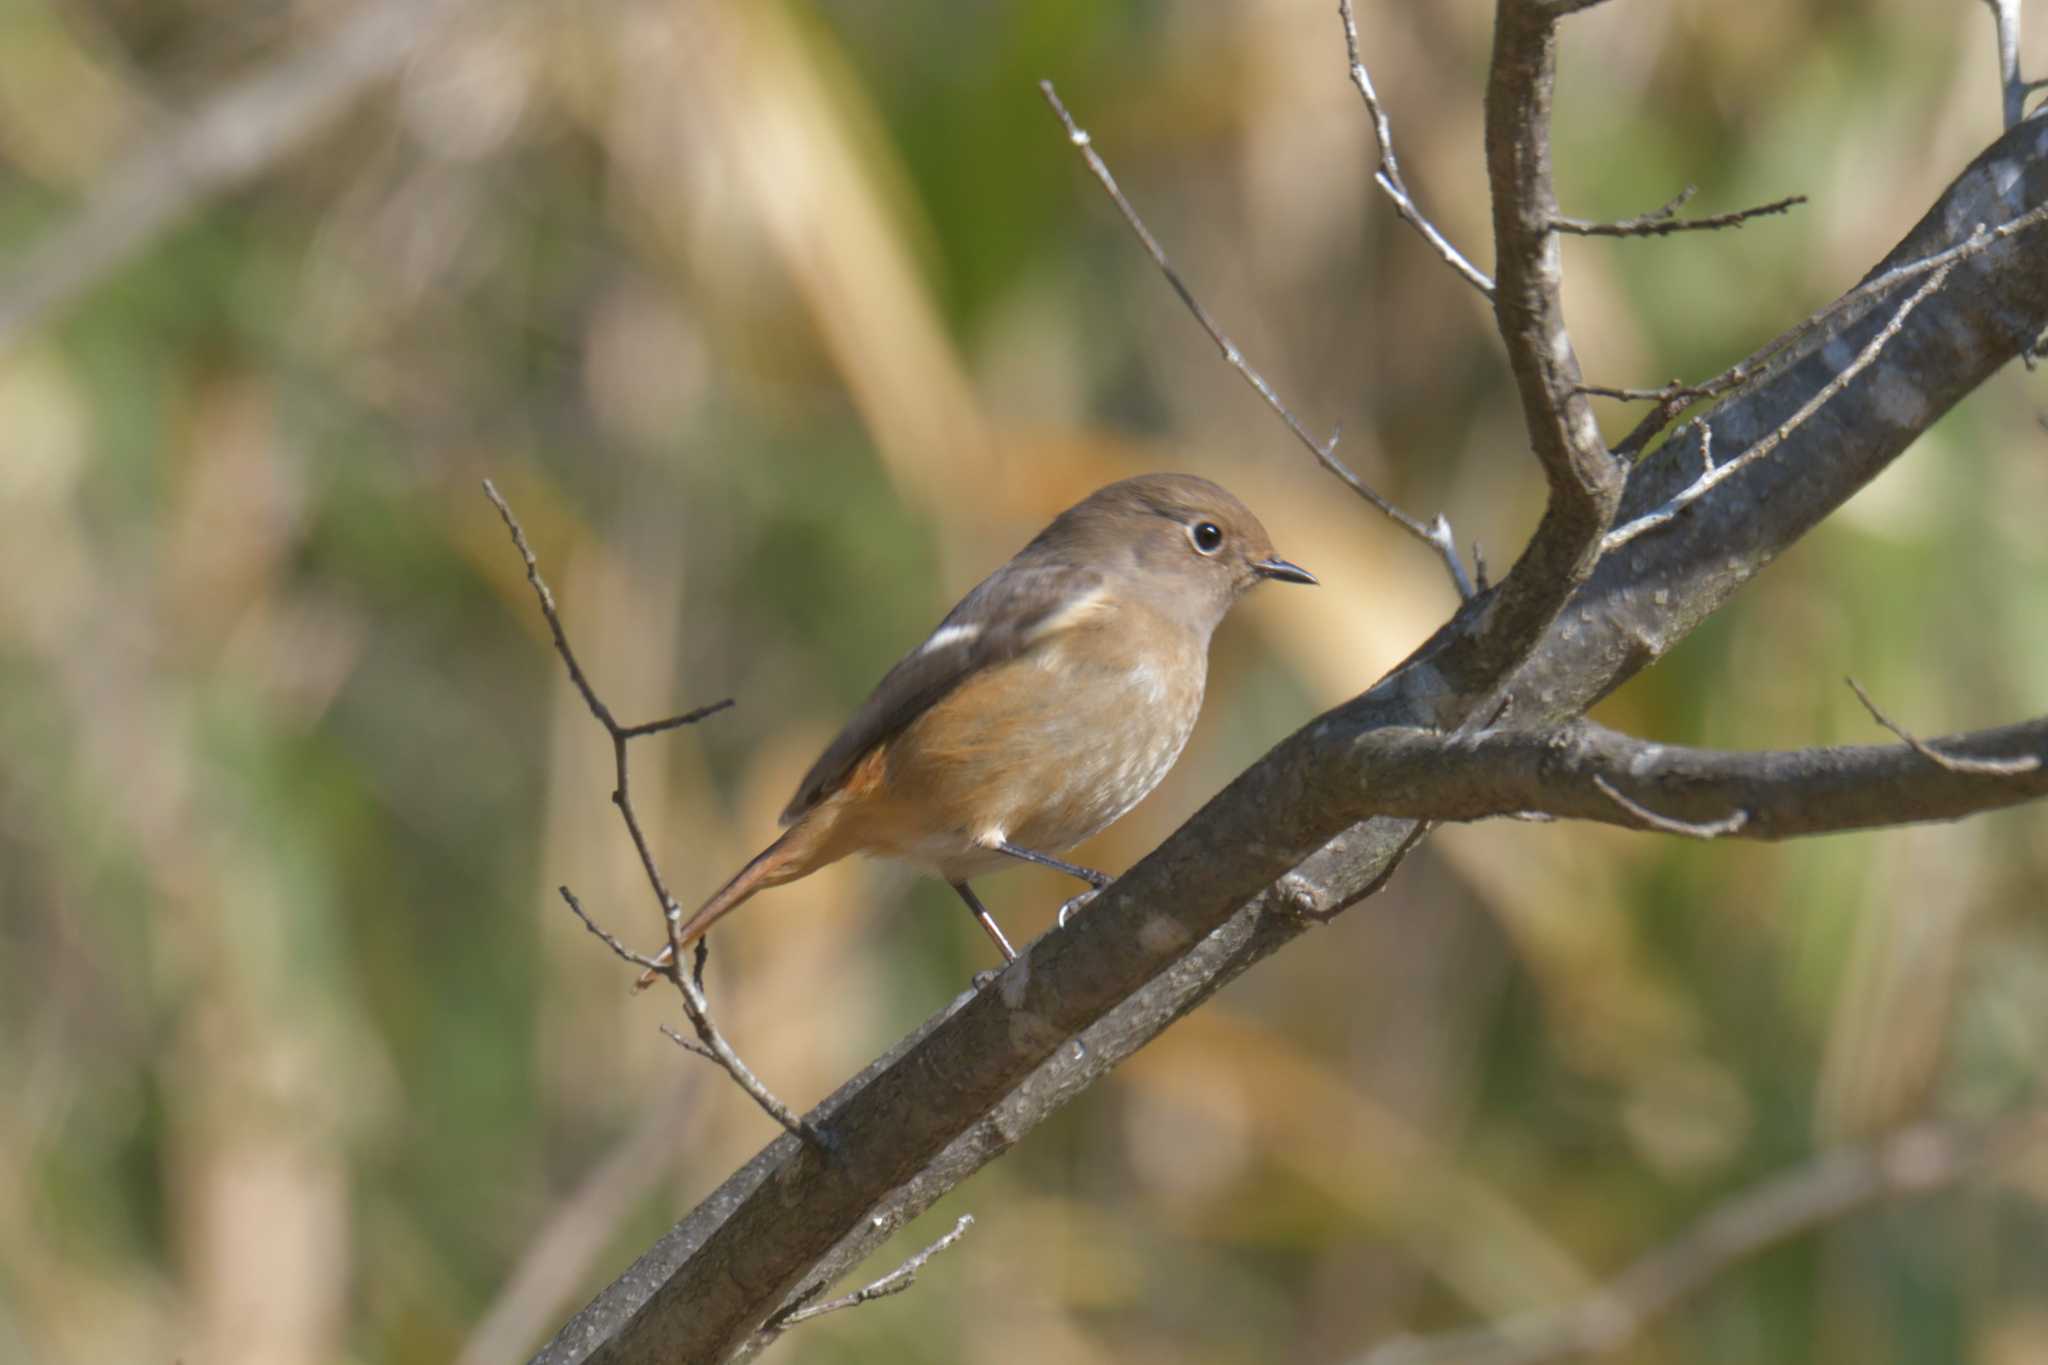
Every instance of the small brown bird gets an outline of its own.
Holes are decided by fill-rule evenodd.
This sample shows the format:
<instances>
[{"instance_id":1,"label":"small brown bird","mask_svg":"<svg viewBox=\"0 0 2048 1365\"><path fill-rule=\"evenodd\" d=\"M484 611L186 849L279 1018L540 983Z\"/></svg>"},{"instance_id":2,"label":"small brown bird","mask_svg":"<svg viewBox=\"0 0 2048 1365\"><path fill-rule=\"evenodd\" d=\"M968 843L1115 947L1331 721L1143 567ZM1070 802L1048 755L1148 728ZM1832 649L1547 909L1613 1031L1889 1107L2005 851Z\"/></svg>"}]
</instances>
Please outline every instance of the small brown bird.
<instances>
[{"instance_id":1,"label":"small brown bird","mask_svg":"<svg viewBox=\"0 0 2048 1365\"><path fill-rule=\"evenodd\" d=\"M1212 481L1189 475L1163 473L1112 483L1066 511L959 603L920 646L894 666L809 771L780 819L788 830L741 869L680 928L684 947L757 892L797 879L856 852L892 857L944 878L959 894L1007 961L1015 952L967 882L1018 858L1050 866L1101 888L1111 879L1053 856L1099 832L1145 797L1169 771L1189 738L1203 699L1210 636L1236 599L1263 579L1314 585L1312 574L1275 554L1265 528L1238 499Z\"/></svg>"}]
</instances>

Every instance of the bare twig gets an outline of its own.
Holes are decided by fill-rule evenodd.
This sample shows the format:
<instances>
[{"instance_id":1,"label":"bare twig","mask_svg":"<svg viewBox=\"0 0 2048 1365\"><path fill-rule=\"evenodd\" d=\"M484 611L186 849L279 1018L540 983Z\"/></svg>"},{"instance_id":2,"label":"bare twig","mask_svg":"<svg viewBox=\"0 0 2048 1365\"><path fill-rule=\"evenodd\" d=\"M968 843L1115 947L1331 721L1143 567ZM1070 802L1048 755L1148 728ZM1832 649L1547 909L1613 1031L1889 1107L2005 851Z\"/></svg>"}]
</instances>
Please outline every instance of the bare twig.
<instances>
[{"instance_id":1,"label":"bare twig","mask_svg":"<svg viewBox=\"0 0 2048 1365\"><path fill-rule=\"evenodd\" d=\"M1632 432L1612 448L1617 456L1629 460L1646 447L1653 438L1696 401L1726 393L1761 372L1768 363L1832 321L1884 295L1902 283L1947 268L1978 255L2020 233L2048 222L2048 204L2043 204L1989 229L1980 223L1966 239L1953 246L1876 273L1722 373L1695 386L1671 385L1669 394L1655 394L1659 406L1645 417ZM1642 391L1610 391L1608 397L1624 393L1651 397Z\"/></svg>"},{"instance_id":2,"label":"bare twig","mask_svg":"<svg viewBox=\"0 0 2048 1365\"><path fill-rule=\"evenodd\" d=\"M2021 0L1985 0L1994 17L2004 122L2007 129L2015 126L2026 117L2025 103L2033 91L2048 87L2048 80L2026 81L2022 76L2019 57L2021 42Z\"/></svg>"},{"instance_id":3,"label":"bare twig","mask_svg":"<svg viewBox=\"0 0 2048 1365\"><path fill-rule=\"evenodd\" d=\"M558 887L558 892L573 913L590 933L605 943L615 955L630 964L650 969L657 969L654 959L634 951L615 935L598 924L587 912L571 889L565 885Z\"/></svg>"},{"instance_id":4,"label":"bare twig","mask_svg":"<svg viewBox=\"0 0 2048 1365\"><path fill-rule=\"evenodd\" d=\"M1617 1350L1738 1265L1793 1238L1838 1221L1883 1199L1922 1196L1999 1165L2048 1137L2048 1115L2036 1109L1980 1126L1930 1122L1913 1125L1872 1144L1835 1150L1741 1192L1715 1208L1676 1239L1638 1259L1598 1291L1576 1303L1466 1331L1390 1342L1365 1356L1364 1365L1533 1365Z\"/></svg>"},{"instance_id":5,"label":"bare twig","mask_svg":"<svg viewBox=\"0 0 2048 1365\"><path fill-rule=\"evenodd\" d=\"M686 1051L715 1062L719 1060L716 1054L706 1047L684 1037L670 1025L662 1024L659 1031L672 1042Z\"/></svg>"},{"instance_id":6,"label":"bare twig","mask_svg":"<svg viewBox=\"0 0 2048 1365\"><path fill-rule=\"evenodd\" d=\"M1582 384L1576 390L1585 395L1629 402L1676 403L1679 407L1724 392L1748 377L1748 372L1738 366L1709 381L1695 385L1676 379L1656 388L1637 388ZM1616 454L1622 454L1621 447L1616 447Z\"/></svg>"},{"instance_id":7,"label":"bare twig","mask_svg":"<svg viewBox=\"0 0 2048 1365\"><path fill-rule=\"evenodd\" d=\"M1653 830L1706 841L1738 833L1748 822L1748 812L1739 808L1727 816L1711 822L1690 822L1677 820L1653 811L1626 796L1604 776L1596 774L1592 779L1595 787L1618 806Z\"/></svg>"},{"instance_id":8,"label":"bare twig","mask_svg":"<svg viewBox=\"0 0 2048 1365\"><path fill-rule=\"evenodd\" d=\"M89 291L213 197L249 179L304 145L342 115L368 86L394 73L431 33L465 7L470 0L373 0L342 20L329 34L222 91L165 135L121 161L95 185L76 214L19 255L0 281L0 350L6 349L36 325Z\"/></svg>"},{"instance_id":9,"label":"bare twig","mask_svg":"<svg viewBox=\"0 0 2048 1365\"><path fill-rule=\"evenodd\" d=\"M669 949L665 963L633 952L617 937L598 925L566 886L560 893L581 922L624 960L665 976L676 985L685 1013L701 1045L692 1045L670 1030L675 1041L715 1062L773 1119L786 1130L823 1148L828 1145L822 1135L774 1096L738 1056L713 1023L700 982L680 969L682 957L676 945L683 911L665 884L631 798L628 742L699 721L733 704L730 698L672 717L632 726L621 725L589 681L567 639L553 594L539 572L537 560L514 513L490 479L482 485L511 535L552 636L554 646L580 696L612 740L615 768L614 798L668 927Z\"/></svg>"},{"instance_id":10,"label":"bare twig","mask_svg":"<svg viewBox=\"0 0 2048 1365\"><path fill-rule=\"evenodd\" d=\"M1878 358L1884 347L1899 333L1908 317L1928 297L1940 289L1955 266L1953 261L1937 269L1918 289L1903 302L1887 324L1863 347L1859 354L1780 425L1733 458L1715 466L1710 460L1702 474L1661 506L1608 533L1602 541L1602 553L1610 552L1643 534L1671 522L1685 508L1742 469L1768 456L1794 431L1814 415Z\"/></svg>"},{"instance_id":11,"label":"bare twig","mask_svg":"<svg viewBox=\"0 0 2048 1365\"><path fill-rule=\"evenodd\" d=\"M1351 0L1339 0L1339 10L1346 40L1350 78L1365 103L1380 156L1374 180L1393 203L1400 218L1414 228L1448 265L1484 296L1490 299L1495 291L1493 280L1469 261L1417 207L1402 178L1393 145L1390 124L1363 61Z\"/></svg>"},{"instance_id":12,"label":"bare twig","mask_svg":"<svg viewBox=\"0 0 2048 1365\"><path fill-rule=\"evenodd\" d=\"M972 1214L962 1214L949 1232L908 1259L895 1269L854 1293L818 1304L802 1306L826 1286L822 1281L794 1300L791 1307L770 1320L762 1332L771 1336L799 1323L831 1313L856 1307L876 1299L902 1292L913 1285L917 1276L928 1262L957 1243L975 1222Z\"/></svg>"},{"instance_id":13,"label":"bare twig","mask_svg":"<svg viewBox=\"0 0 2048 1365\"><path fill-rule=\"evenodd\" d=\"M1846 676L1845 681L1878 724L1898 737L1922 757L1948 771L1960 774L1991 776L2014 776L2040 768L2040 759L2032 754L2003 759L1977 758L1948 754L1936 749L1892 721L1879 707L1855 678Z\"/></svg>"},{"instance_id":14,"label":"bare twig","mask_svg":"<svg viewBox=\"0 0 2048 1365\"><path fill-rule=\"evenodd\" d=\"M1631 219L1603 222L1566 217L1553 218L1552 225L1557 231L1582 236L1631 237L1661 236L1684 231L1715 230L1740 226L1755 218L1783 213L1809 201L1805 195L1795 195L1752 207L1700 218L1680 219L1674 215L1697 191L1689 185L1681 194L1665 205Z\"/></svg>"},{"instance_id":15,"label":"bare twig","mask_svg":"<svg viewBox=\"0 0 2048 1365\"><path fill-rule=\"evenodd\" d=\"M1406 513L1367 485L1334 455L1339 433L1319 442L1278 396L1266 379L1245 360L1240 349L1223 331L1191 291L1127 197L1123 194L1106 162L1093 147L1090 135L1079 126L1058 96L1051 80L1040 80L1039 89L1090 170L1179 298L1219 349L1225 361L1251 385L1321 465L1398 526L1433 549L1442 558L1462 601L1475 595L1459 558L1450 526L1441 514L1427 525Z\"/></svg>"}]
</instances>

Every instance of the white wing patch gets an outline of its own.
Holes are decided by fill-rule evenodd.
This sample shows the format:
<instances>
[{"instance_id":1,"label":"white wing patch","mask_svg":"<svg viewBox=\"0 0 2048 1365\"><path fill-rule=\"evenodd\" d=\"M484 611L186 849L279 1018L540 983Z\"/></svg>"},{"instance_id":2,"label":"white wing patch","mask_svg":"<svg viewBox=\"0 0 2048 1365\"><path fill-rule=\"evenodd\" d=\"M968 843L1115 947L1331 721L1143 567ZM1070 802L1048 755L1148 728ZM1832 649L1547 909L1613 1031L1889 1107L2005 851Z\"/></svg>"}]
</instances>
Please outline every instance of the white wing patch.
<instances>
[{"instance_id":1,"label":"white wing patch","mask_svg":"<svg viewBox=\"0 0 2048 1365\"><path fill-rule=\"evenodd\" d=\"M958 644L971 643L981 632L982 626L972 623L960 623L940 627L920 648L920 653L929 653Z\"/></svg>"},{"instance_id":2,"label":"white wing patch","mask_svg":"<svg viewBox=\"0 0 2048 1365\"><path fill-rule=\"evenodd\" d=\"M1095 616L1111 609L1110 595L1106 587L1098 587L1093 590L1064 604L1031 628L1026 637L1027 644L1035 644L1049 637L1070 629Z\"/></svg>"}]
</instances>

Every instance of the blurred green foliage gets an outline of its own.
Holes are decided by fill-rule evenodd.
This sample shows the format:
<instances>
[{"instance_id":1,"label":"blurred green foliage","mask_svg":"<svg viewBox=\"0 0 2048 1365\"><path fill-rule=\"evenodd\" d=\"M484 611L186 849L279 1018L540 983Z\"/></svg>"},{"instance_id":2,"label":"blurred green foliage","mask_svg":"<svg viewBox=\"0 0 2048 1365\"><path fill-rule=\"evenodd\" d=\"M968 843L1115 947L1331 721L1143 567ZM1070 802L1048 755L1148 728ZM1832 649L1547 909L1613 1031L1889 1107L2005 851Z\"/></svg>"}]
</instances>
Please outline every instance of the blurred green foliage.
<instances>
[{"instance_id":1,"label":"blurred green foliage","mask_svg":"<svg viewBox=\"0 0 2048 1365\"><path fill-rule=\"evenodd\" d=\"M1325 3L706 3L472 8L316 137L186 219L0 355L0 1086L0 1360L427 1361L517 1358L771 1133L752 1105L655 1033L669 1019L560 908L566 881L616 930L652 942L654 910L611 808L608 746L569 692L479 478L495 477L524 519L599 688L629 720L736 694L736 710L638 750L635 787L678 895L702 895L766 838L796 776L887 664L1058 507L1124 473L1193 467L1230 483L1327 587L1244 610L1219 639L1208 715L1174 779L1083 857L1125 867L1273 740L1395 663L1452 605L1438 569L1324 478L1214 355L1081 170L1033 86L1051 76L1206 302L1296 407L1386 493L1511 559L1540 499L1486 310L1374 196L1369 138ZM1385 1338L1562 1301L1738 1191L1823 1149L1927 1116L1985 1116L2029 1102L2048 1051L2048 825L2025 809L1966 824L1777 847L1694 846L1578 827L1444 829L1383 896L1241 982L900 1238L915 1247L971 1209L979 1225L906 1296L806 1325L774 1349L787 1361L1343 1361ZM1976 3L1607 5L1572 21L1559 97L1557 168L1568 213L1625 217L1697 183L1705 212L1805 191L1812 205L1734 234L1567 246L1570 318L1594 379L1632 385L1715 371L1853 282L1998 128L1989 27ZM1681 649L1602 707L1608 722L1667 740L1751 747L1875 739L1844 672L1924 734L2035 712L2048 673L2039 380L2002 375ZM1934 1199L1868 1212L1746 1264L1633 1346L1628 1360L2027 1361L2048 1358L2048 1172L2037 1162ZM0 0L0 282L191 109L326 34L346 7ZM986 966L983 941L940 889L856 865L772 894L720 932L711 981L727 1031L786 1099L812 1102ZM1364 5L1360 29L1413 187L1447 231L1486 264L1479 102L1491 7ZM1035 935L1068 889L1022 870L987 892L1014 930Z\"/></svg>"}]
</instances>

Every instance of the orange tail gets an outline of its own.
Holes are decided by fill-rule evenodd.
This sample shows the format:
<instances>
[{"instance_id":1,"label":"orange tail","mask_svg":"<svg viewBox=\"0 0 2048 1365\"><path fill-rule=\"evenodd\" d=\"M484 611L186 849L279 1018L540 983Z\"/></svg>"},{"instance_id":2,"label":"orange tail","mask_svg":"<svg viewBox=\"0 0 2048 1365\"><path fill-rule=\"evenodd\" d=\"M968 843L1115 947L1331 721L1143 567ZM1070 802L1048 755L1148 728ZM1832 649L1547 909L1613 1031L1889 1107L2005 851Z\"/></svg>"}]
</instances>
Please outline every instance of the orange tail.
<instances>
[{"instance_id":1,"label":"orange tail","mask_svg":"<svg viewBox=\"0 0 2048 1365\"><path fill-rule=\"evenodd\" d=\"M796 880L844 855L822 848L820 822L804 821L794 826L747 863L682 925L677 941L685 950L705 935L716 921L742 904L759 891ZM652 984L671 959L671 948L665 945L655 960L656 968L642 973L635 986L641 990Z\"/></svg>"}]
</instances>

